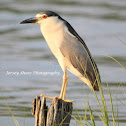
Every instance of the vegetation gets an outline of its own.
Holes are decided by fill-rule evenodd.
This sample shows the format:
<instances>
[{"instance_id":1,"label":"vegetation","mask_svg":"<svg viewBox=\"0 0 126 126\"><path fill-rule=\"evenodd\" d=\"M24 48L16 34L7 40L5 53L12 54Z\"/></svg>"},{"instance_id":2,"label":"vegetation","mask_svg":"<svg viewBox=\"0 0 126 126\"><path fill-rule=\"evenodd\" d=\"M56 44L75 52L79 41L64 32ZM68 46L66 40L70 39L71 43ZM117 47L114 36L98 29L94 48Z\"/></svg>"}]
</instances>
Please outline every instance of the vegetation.
<instances>
[{"instance_id":1,"label":"vegetation","mask_svg":"<svg viewBox=\"0 0 126 126\"><path fill-rule=\"evenodd\" d=\"M104 73L105 80L106 78L106 83L108 91L110 101L109 101L111 104L111 115L109 115L109 111L107 111L107 107L105 98L102 87L100 83L100 80L98 80L100 78L97 78L97 79L99 87L100 97L102 98L98 98L98 97L95 91L93 89L93 92L97 101L99 106L100 112L98 112L91 108L90 104L89 103L89 98L87 101L88 105L84 110L85 116L83 116L83 117L78 114L77 109L75 109L76 115L77 116L71 116L76 120L77 124L75 125L80 126L85 126L89 125L94 126L96 125L95 118L93 117L98 117L101 121L103 124L102 125L108 126L113 124L113 126L117 126L117 125L119 126L118 108L118 104L115 106L117 106L117 110L115 111L113 107L113 100L111 94L111 93L107 79ZM125 71L126 69L126 67L124 66L118 61L113 57L105 55L103 55L110 58L115 62L119 64ZM115 97L117 101L117 93L118 89L121 84L119 84L117 89L115 93ZM88 113L87 115L87 111L91 114L89 115ZM97 77L97 73L95 73L96 75ZM122 104L125 106L126 108L126 105ZM102 102L102 103L100 102L101 100Z\"/></svg>"},{"instance_id":2,"label":"vegetation","mask_svg":"<svg viewBox=\"0 0 126 126\"><path fill-rule=\"evenodd\" d=\"M111 116L108 110L107 109L106 101L105 98L101 84L99 78L97 77L97 79L99 87L99 92L101 92L97 95L97 93L93 90L92 90L98 103L100 112L97 111L91 108L91 106L89 102L89 99L86 100L88 105L84 108L83 116L79 114L79 113L75 106L74 105L74 109L75 107L74 112L77 113L72 115L72 116L75 121L76 119L76 126L95 126L96 124L95 117L97 117L100 121L100 122L104 124L101 124L107 126L111 125L115 126L119 126L119 122L118 109L118 104L115 106L117 106L117 110L116 111L113 107L113 101L111 92L109 86L109 84L105 75L104 76L106 80L106 83L108 91L110 101L109 101L111 105ZM10 112L14 120L16 126L19 126L19 124L14 115L13 114L13 113L7 103L5 98L4 98L6 105L6 106ZM124 66L118 61L113 57L105 55L104 56L108 57L118 64L119 65L125 70L126 70L126 67ZM118 89L121 84L122 83L120 83L117 88L116 92L115 93L115 97L114 97L117 101L117 95ZM94 69L96 76L98 76L97 72L95 71L95 67ZM126 108L126 105L124 104L120 101L121 105L122 103ZM100 95L100 98L97 97L99 97L98 95ZM85 94L85 90L84 88L84 92ZM91 65L94 66L94 64ZM124 42L123 43L126 45ZM124 92L126 95L125 91ZM27 118L26 116L25 118Z\"/></svg>"}]
</instances>

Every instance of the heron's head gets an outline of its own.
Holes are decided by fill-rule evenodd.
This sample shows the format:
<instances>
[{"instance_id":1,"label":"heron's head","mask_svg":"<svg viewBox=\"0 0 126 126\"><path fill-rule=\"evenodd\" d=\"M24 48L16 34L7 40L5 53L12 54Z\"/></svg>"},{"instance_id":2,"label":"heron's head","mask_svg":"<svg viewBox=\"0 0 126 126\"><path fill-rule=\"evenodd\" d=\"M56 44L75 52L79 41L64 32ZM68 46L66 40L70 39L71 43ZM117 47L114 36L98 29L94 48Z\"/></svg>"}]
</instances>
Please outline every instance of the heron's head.
<instances>
[{"instance_id":1,"label":"heron's head","mask_svg":"<svg viewBox=\"0 0 126 126\"><path fill-rule=\"evenodd\" d=\"M20 24L27 24L25 23L37 24L42 25L55 23L59 21L59 19L62 19L59 15L54 12L50 11L46 11L44 12L38 13L35 17L27 19L21 22Z\"/></svg>"}]
</instances>

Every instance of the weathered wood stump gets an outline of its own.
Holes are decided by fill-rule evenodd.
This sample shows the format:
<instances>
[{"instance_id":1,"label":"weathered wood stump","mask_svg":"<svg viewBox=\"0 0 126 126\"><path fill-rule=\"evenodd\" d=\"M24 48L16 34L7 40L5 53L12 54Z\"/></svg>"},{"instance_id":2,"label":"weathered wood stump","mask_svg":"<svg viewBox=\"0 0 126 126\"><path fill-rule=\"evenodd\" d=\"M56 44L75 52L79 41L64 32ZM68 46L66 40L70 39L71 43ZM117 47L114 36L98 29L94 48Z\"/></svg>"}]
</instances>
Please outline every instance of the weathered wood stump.
<instances>
[{"instance_id":1,"label":"weathered wood stump","mask_svg":"<svg viewBox=\"0 0 126 126\"><path fill-rule=\"evenodd\" d=\"M48 106L46 104L46 98L44 97L42 97L42 101L41 101L39 96L35 96L37 97L34 100L33 98L32 105L32 115L36 116L35 117L35 126L60 126L58 125L63 126L69 126L72 112L73 106L72 108L72 103L70 102L66 102L62 100L60 100L56 98L52 101L52 103L48 111Z\"/></svg>"}]
</instances>

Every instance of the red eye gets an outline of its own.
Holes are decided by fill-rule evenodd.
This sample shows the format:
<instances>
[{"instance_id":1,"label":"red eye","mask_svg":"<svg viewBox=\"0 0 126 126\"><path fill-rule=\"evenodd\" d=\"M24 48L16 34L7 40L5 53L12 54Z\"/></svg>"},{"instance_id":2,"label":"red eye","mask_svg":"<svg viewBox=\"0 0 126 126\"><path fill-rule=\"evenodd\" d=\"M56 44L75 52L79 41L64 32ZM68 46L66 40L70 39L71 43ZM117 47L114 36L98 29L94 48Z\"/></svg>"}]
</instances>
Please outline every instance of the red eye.
<instances>
[{"instance_id":1,"label":"red eye","mask_svg":"<svg viewBox=\"0 0 126 126\"><path fill-rule=\"evenodd\" d=\"M46 18L48 16L44 15L43 18Z\"/></svg>"}]
</instances>

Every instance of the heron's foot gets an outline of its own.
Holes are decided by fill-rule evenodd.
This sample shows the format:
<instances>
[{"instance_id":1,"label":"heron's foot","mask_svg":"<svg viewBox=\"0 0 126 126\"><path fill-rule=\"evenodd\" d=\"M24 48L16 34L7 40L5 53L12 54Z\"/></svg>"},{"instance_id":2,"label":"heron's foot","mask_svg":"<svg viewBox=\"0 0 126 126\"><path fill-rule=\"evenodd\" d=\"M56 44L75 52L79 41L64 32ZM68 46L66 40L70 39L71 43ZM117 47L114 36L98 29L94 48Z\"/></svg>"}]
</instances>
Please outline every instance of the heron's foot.
<instances>
[{"instance_id":1,"label":"heron's foot","mask_svg":"<svg viewBox=\"0 0 126 126\"><path fill-rule=\"evenodd\" d=\"M53 98L53 100L58 99L58 100L62 100L66 102L71 102L72 104L73 100L66 100L56 96L56 97Z\"/></svg>"},{"instance_id":2,"label":"heron's foot","mask_svg":"<svg viewBox=\"0 0 126 126\"><path fill-rule=\"evenodd\" d=\"M73 100L63 100L62 98L55 96L57 97L49 97L42 94L41 93L40 97L45 97L46 98L55 100L56 99L61 100L61 99L66 102L73 102Z\"/></svg>"},{"instance_id":3,"label":"heron's foot","mask_svg":"<svg viewBox=\"0 0 126 126\"><path fill-rule=\"evenodd\" d=\"M56 97L52 97L46 96L42 94L41 93L40 97L44 97L49 99L53 99L57 98L59 100L62 98L58 98L56 95Z\"/></svg>"},{"instance_id":4,"label":"heron's foot","mask_svg":"<svg viewBox=\"0 0 126 126\"><path fill-rule=\"evenodd\" d=\"M71 103L75 100L63 100L66 102L71 102Z\"/></svg>"}]
</instances>

